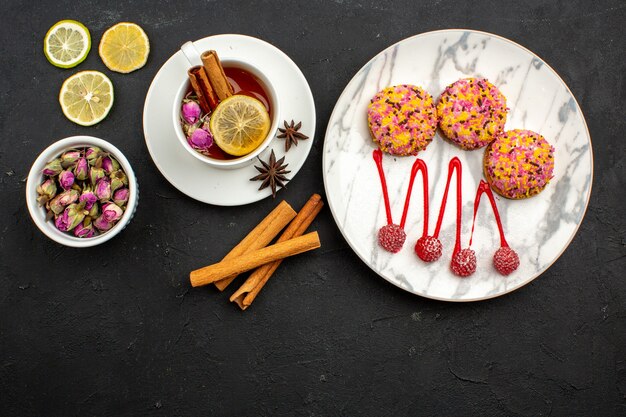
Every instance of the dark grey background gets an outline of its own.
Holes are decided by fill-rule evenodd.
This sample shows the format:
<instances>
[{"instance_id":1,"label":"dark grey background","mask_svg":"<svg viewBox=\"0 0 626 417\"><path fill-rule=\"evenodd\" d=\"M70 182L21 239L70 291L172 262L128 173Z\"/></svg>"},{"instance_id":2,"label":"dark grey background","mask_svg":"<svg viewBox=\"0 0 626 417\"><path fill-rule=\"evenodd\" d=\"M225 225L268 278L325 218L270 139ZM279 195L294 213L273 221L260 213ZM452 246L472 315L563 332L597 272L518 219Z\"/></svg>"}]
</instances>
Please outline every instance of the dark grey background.
<instances>
[{"instance_id":1,"label":"dark grey background","mask_svg":"<svg viewBox=\"0 0 626 417\"><path fill-rule=\"evenodd\" d=\"M2 2L0 23L0 416L144 415L181 416L222 415L358 415L617 416L626 414L626 271L624 74L626 6L623 1L405 1L390 3L379 1L171 1L95 2L91 1ZM229 293L189 288L188 271L220 258L277 203L271 199L238 208L215 207L196 202L177 191L161 176L148 155L142 132L142 108L149 84L163 62L186 41L221 33L243 33L264 39L287 53L303 70L315 97L318 127L312 152L298 176L278 195L299 208L313 192L323 193L321 161L324 132L334 103L355 72L379 51L408 36L442 28L472 28L502 35L533 50L561 75L580 103L592 135L595 159L593 192L586 217L568 251L544 274L527 287L498 299L466 305L436 302L405 293L378 277L351 252L326 208L314 224L324 242L321 250L285 262L250 309L243 313L227 301ZM24 179L37 154L56 139L77 134L96 135L119 146L133 164L143 192L136 216L123 233L102 247L80 250L62 247L45 238L33 225L25 208ZM104 71L115 83L116 103L108 118L95 127L82 128L63 118L56 96L64 78L86 68ZM125 76L107 70L98 58L97 45L104 30L119 21L138 22L149 34L152 50L147 66ZM73 70L52 68L42 53L42 38L53 22L68 18L80 20L91 30L94 47L86 61Z\"/></svg>"}]
</instances>

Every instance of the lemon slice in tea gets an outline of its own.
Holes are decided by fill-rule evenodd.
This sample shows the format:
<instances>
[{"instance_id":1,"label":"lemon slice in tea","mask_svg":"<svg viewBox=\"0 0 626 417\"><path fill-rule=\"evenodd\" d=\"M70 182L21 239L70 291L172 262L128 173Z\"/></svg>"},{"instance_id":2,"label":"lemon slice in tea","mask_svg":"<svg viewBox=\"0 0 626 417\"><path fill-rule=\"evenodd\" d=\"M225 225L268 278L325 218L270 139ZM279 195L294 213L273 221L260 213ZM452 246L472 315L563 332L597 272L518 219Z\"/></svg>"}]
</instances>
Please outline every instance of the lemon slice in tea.
<instances>
[{"instance_id":1,"label":"lemon slice in tea","mask_svg":"<svg viewBox=\"0 0 626 417\"><path fill-rule=\"evenodd\" d=\"M112 107L114 98L113 91L113 86L109 78L100 72L96 71L83 71L75 74L70 77L63 83L59 96L59 101L64 114L70 120L82 126L91 126L103 120L107 115Z\"/></svg>"},{"instance_id":2,"label":"lemon slice in tea","mask_svg":"<svg viewBox=\"0 0 626 417\"><path fill-rule=\"evenodd\" d=\"M110 70L122 73L128 73L136 70L142 67L146 64L150 50L149 40L146 34L141 27L134 23L123 22L115 25L105 31L99 45L99 54L103 62Z\"/></svg>"},{"instance_id":3,"label":"lemon slice in tea","mask_svg":"<svg viewBox=\"0 0 626 417\"><path fill-rule=\"evenodd\" d=\"M70 68L75 66L82 62L86 58L91 47L91 40L89 31L84 25L77 21L73 20L63 20L54 24L45 35L44 42L44 53L49 62L56 67L65 68Z\"/></svg>"},{"instance_id":4,"label":"lemon slice in tea","mask_svg":"<svg viewBox=\"0 0 626 417\"><path fill-rule=\"evenodd\" d=\"M231 155L242 156L254 151L265 139L270 129L270 116L264 105L257 99L244 95L233 95L220 103L211 115L210 126L215 142L222 150Z\"/></svg>"}]
</instances>

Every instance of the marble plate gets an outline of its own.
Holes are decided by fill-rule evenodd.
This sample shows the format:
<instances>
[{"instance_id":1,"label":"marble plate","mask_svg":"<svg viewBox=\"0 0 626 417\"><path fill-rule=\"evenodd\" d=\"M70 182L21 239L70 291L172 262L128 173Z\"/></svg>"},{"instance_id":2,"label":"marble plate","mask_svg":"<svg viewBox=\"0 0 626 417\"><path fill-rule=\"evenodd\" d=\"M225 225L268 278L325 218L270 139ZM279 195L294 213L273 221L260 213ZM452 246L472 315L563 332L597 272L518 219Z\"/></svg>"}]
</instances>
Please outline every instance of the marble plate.
<instances>
[{"instance_id":1,"label":"marble plate","mask_svg":"<svg viewBox=\"0 0 626 417\"><path fill-rule=\"evenodd\" d=\"M185 194L199 201L219 206L235 206L256 202L271 195L269 187L258 192L259 182L248 181L257 174L254 163L237 169L227 170L211 167L195 158L184 149L176 136L172 119L172 104L178 89L185 77L189 63L179 50L160 68L149 89L144 106L143 125L146 145L157 168L172 185ZM215 49L222 59L235 59L244 57L273 80L279 80L274 86L280 101L281 119L302 121L301 131L310 138L291 147L287 160L291 172L288 178L293 178L304 164L313 144L316 120L313 96L305 77L297 66L286 54L267 42L248 36L232 34L210 36L193 42L199 51ZM259 157L267 161L272 148L279 159L284 153L284 140L275 138Z\"/></svg>"},{"instance_id":2,"label":"marble plate","mask_svg":"<svg viewBox=\"0 0 626 417\"><path fill-rule=\"evenodd\" d=\"M328 202L339 229L356 254L373 270L386 280L412 293L434 299L452 301L476 301L500 296L527 284L550 267L569 245L583 219L591 192L593 159L590 137L583 115L572 93L554 70L532 52L513 42L492 34L467 30L445 30L421 34L402 41L379 53L354 76L338 100L328 125L323 150L323 173ZM390 254L379 247L376 237L378 229L386 223L384 205L376 168L371 156L375 146L370 138L366 118L366 108L371 97L385 86L407 83L422 86L437 98L446 86L461 77L485 76L502 90L510 108L506 129L521 128L538 131L555 146L555 177L542 193L528 200L516 201L498 198L497 202L509 245L520 255L521 266L509 276L503 278L492 266L493 254L499 246L498 232L486 199L481 203L472 247L478 257L478 271L468 278L457 278L449 268L455 233L455 195L450 196L440 236L444 249L443 258L432 264L423 263L414 253L413 248L422 231L422 187L420 177L415 182L406 228L407 240L400 253ZM439 134L420 156L428 164L430 179L430 235L433 231L446 180L448 161L455 155L463 162L463 198L462 247L468 247L475 193L482 176L482 151L463 151L443 140ZM384 156L384 163L394 220L399 223L414 157Z\"/></svg>"}]
</instances>

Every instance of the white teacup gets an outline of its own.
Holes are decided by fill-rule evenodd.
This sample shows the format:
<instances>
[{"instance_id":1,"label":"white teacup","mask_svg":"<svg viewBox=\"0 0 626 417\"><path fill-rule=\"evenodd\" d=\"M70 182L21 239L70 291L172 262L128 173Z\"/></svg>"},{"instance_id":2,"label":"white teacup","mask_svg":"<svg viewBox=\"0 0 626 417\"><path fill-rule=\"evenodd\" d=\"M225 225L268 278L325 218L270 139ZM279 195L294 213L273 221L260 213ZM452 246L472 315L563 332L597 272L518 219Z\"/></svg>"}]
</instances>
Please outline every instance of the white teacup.
<instances>
[{"instance_id":1,"label":"white teacup","mask_svg":"<svg viewBox=\"0 0 626 417\"><path fill-rule=\"evenodd\" d=\"M254 64L243 59L239 59L219 56L224 67L237 68L243 69L256 77L265 91L268 99L271 110L271 122L270 129L265 139L255 150L248 154L243 156L225 160L214 158L201 154L190 146L184 133L181 124L181 112L182 102L186 93L189 89L190 83L186 77L179 87L174 100L172 113L174 126L177 137L184 148L193 156L199 160L211 166L222 169L233 169L242 167L249 164L261 153L267 148L269 144L276 134L279 124L280 109L279 102L276 91L271 80L266 77ZM199 51L195 47L190 41L181 46L181 50L186 58L189 62L190 66L202 65Z\"/></svg>"}]
</instances>

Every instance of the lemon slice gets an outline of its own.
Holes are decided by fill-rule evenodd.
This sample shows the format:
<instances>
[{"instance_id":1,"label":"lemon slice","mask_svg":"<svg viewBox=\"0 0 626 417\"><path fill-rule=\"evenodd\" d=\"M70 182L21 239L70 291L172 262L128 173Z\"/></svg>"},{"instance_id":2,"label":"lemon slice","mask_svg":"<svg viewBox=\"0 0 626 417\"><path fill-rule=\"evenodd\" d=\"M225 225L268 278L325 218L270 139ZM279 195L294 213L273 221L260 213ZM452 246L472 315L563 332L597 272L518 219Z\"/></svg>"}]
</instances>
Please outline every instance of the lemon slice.
<instances>
[{"instance_id":1,"label":"lemon slice","mask_svg":"<svg viewBox=\"0 0 626 417\"><path fill-rule=\"evenodd\" d=\"M122 73L128 73L136 70L142 67L146 64L150 50L149 40L146 34L141 27L133 23L123 22L115 25L105 31L99 45L99 54L103 62L110 70Z\"/></svg>"},{"instance_id":2,"label":"lemon slice","mask_svg":"<svg viewBox=\"0 0 626 417\"><path fill-rule=\"evenodd\" d=\"M70 68L75 66L85 60L91 47L91 40L89 31L84 25L77 21L73 20L63 20L54 24L47 32L44 39L44 53L49 62L56 67L65 68Z\"/></svg>"},{"instance_id":3,"label":"lemon slice","mask_svg":"<svg viewBox=\"0 0 626 417\"><path fill-rule=\"evenodd\" d=\"M63 83L59 96L59 101L64 114L70 120L82 126L91 126L103 120L109 112L113 104L113 86L109 78L100 72L96 71L83 71L75 74L70 77Z\"/></svg>"},{"instance_id":4,"label":"lemon slice","mask_svg":"<svg viewBox=\"0 0 626 417\"><path fill-rule=\"evenodd\" d=\"M236 156L243 156L255 150L266 138L270 128L270 117L264 105L258 99L243 95L234 95L222 101L213 112L210 121L210 128L216 144L227 153Z\"/></svg>"}]
</instances>

